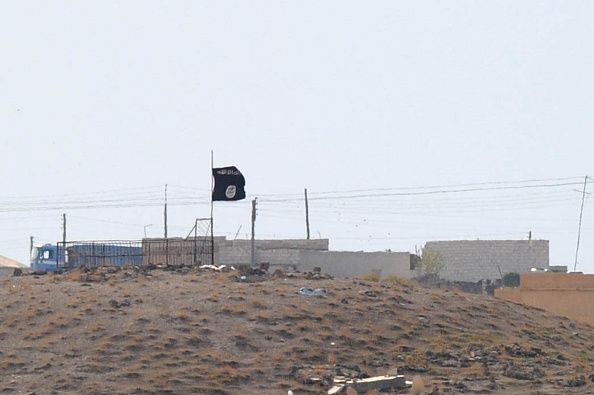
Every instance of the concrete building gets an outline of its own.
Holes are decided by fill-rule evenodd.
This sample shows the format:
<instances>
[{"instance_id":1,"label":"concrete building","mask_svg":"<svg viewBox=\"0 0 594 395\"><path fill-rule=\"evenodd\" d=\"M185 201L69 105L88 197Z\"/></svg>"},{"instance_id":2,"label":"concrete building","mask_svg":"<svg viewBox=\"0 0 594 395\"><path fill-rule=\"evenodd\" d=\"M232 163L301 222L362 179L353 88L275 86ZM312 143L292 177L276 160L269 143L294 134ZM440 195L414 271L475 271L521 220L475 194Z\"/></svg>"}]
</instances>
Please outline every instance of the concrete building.
<instances>
[{"instance_id":1,"label":"concrete building","mask_svg":"<svg viewBox=\"0 0 594 395\"><path fill-rule=\"evenodd\" d=\"M0 255L0 276L5 275L12 275L14 271L15 268L23 268L27 267L23 264L15 260Z\"/></svg>"},{"instance_id":2,"label":"concrete building","mask_svg":"<svg viewBox=\"0 0 594 395\"><path fill-rule=\"evenodd\" d=\"M500 288L495 291L495 297L540 308L550 312L570 318L583 323L594 325L594 275L577 273L534 272L520 274L520 288Z\"/></svg>"},{"instance_id":3,"label":"concrete building","mask_svg":"<svg viewBox=\"0 0 594 395\"><path fill-rule=\"evenodd\" d=\"M440 274L443 279L454 281L466 281L475 282L488 279L493 280L499 279L507 273L513 272L518 273L527 272L534 268L549 268L549 240L462 240L460 241L432 241L426 243L425 250L436 253L444 267Z\"/></svg>"}]
</instances>

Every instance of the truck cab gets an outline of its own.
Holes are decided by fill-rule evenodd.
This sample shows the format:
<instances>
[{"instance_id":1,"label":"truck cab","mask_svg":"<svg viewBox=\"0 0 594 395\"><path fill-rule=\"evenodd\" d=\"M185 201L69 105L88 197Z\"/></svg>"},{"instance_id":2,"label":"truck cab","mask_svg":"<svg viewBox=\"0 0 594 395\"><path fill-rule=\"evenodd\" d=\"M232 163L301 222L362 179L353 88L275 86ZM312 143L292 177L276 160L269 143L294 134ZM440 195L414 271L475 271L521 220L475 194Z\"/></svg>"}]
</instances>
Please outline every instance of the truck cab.
<instances>
[{"instance_id":1,"label":"truck cab","mask_svg":"<svg viewBox=\"0 0 594 395\"><path fill-rule=\"evenodd\" d=\"M53 271L57 270L58 266L58 262L57 258L58 252L56 245L48 244L43 244L45 245L39 246L34 246L31 252L30 265L33 270L46 272Z\"/></svg>"}]
</instances>

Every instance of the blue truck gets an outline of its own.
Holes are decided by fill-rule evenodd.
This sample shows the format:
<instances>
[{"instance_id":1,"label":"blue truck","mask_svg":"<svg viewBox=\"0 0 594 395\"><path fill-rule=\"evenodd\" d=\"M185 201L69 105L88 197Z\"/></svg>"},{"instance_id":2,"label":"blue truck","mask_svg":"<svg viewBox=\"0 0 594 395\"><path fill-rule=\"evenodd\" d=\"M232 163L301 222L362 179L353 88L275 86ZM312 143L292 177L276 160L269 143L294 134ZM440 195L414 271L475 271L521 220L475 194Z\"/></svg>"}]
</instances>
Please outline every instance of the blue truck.
<instances>
[{"instance_id":1,"label":"blue truck","mask_svg":"<svg viewBox=\"0 0 594 395\"><path fill-rule=\"evenodd\" d=\"M143 255L142 246L134 246L105 243L75 242L67 243L66 248L61 245L48 244L32 247L30 262L32 270L47 272L84 266L94 267L99 266L139 266L143 264Z\"/></svg>"}]
</instances>

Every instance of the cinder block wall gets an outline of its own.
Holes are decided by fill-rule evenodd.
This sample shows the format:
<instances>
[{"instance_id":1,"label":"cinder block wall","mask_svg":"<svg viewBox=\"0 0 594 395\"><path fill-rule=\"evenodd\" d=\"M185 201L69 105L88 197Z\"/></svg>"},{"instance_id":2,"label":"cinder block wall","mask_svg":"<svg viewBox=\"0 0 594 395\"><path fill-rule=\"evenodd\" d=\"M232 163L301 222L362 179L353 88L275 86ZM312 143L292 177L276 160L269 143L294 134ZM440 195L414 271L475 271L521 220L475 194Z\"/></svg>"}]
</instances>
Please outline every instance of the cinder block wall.
<instances>
[{"instance_id":1,"label":"cinder block wall","mask_svg":"<svg viewBox=\"0 0 594 395\"><path fill-rule=\"evenodd\" d=\"M301 251L300 256L299 270L306 271L312 270L315 267L320 267L323 273L329 274L335 277L354 277L363 275L369 273L376 273L382 277L391 276L398 276L404 278L412 278L415 272L410 270L410 253L406 252L364 252L318 251Z\"/></svg>"},{"instance_id":2,"label":"cinder block wall","mask_svg":"<svg viewBox=\"0 0 594 395\"><path fill-rule=\"evenodd\" d=\"M394 275L409 279L415 274L410 269L410 254L406 252L350 252L328 251L329 241L325 239L317 239L315 240L256 240L256 264L267 262L272 266L293 267L301 271L309 271L316 267L320 267L324 273L337 277L353 277L374 272L384 277ZM235 265L250 264L251 260L251 240L222 240L215 243L216 247L215 260L217 264Z\"/></svg>"},{"instance_id":3,"label":"cinder block wall","mask_svg":"<svg viewBox=\"0 0 594 395\"><path fill-rule=\"evenodd\" d=\"M475 282L485 278L493 280L501 278L501 274L512 272L520 273L530 271L532 267L549 268L549 240L465 240L463 241L439 241L427 242L425 246L426 250L438 253L445 266L444 270L440 273L440 277L453 281L470 281Z\"/></svg>"},{"instance_id":4,"label":"cinder block wall","mask_svg":"<svg viewBox=\"0 0 594 395\"><path fill-rule=\"evenodd\" d=\"M272 265L293 265L299 262L299 252L311 250L314 251L328 251L329 245L329 239L282 239L278 240L255 240L255 253L256 263L268 262ZM251 264L251 240L222 240L215 243L215 261L218 265L222 264L231 265Z\"/></svg>"}]
</instances>

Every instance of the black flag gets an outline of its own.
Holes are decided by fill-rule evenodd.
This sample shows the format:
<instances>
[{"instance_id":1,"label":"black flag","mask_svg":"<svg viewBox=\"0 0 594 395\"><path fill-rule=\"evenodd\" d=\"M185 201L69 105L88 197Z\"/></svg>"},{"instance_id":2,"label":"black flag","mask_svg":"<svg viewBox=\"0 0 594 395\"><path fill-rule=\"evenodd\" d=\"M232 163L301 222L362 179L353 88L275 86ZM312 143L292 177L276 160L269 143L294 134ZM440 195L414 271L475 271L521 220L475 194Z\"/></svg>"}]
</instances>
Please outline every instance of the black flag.
<instances>
[{"instance_id":1,"label":"black flag","mask_svg":"<svg viewBox=\"0 0 594 395\"><path fill-rule=\"evenodd\" d=\"M230 166L231 167L215 168L212 169L212 174L214 178L214 188L212 192L212 201L233 201L245 199L245 181L244 177L236 167Z\"/></svg>"}]
</instances>

